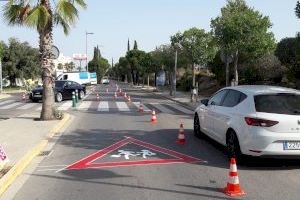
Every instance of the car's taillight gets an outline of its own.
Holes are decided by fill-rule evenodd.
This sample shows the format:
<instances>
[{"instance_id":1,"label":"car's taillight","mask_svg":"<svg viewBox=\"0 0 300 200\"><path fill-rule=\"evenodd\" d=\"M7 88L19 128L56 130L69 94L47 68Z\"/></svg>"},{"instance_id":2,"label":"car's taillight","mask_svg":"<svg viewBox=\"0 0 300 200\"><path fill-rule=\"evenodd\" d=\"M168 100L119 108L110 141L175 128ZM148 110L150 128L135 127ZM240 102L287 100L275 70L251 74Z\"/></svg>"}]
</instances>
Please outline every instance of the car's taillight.
<instances>
[{"instance_id":1,"label":"car's taillight","mask_svg":"<svg viewBox=\"0 0 300 200\"><path fill-rule=\"evenodd\" d=\"M255 118L245 117L245 120L248 125L253 126L269 127L273 126L279 123L278 121L275 121L263 119Z\"/></svg>"}]
</instances>

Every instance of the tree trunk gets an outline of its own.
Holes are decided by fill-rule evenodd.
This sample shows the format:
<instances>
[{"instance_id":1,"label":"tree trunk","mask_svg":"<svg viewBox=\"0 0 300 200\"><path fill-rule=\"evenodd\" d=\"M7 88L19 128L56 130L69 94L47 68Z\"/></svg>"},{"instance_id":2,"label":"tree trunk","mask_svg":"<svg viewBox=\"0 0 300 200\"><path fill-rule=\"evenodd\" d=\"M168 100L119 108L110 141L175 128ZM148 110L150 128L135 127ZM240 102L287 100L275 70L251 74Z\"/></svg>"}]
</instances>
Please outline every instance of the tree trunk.
<instances>
[{"instance_id":1,"label":"tree trunk","mask_svg":"<svg viewBox=\"0 0 300 200\"><path fill-rule=\"evenodd\" d=\"M236 51L234 58L234 69L235 73L234 71L235 75L235 85L238 85L239 80L238 73L238 51Z\"/></svg>"},{"instance_id":2,"label":"tree trunk","mask_svg":"<svg viewBox=\"0 0 300 200\"><path fill-rule=\"evenodd\" d=\"M149 83L150 81L149 72L147 75L147 85L149 88Z\"/></svg>"},{"instance_id":3,"label":"tree trunk","mask_svg":"<svg viewBox=\"0 0 300 200\"><path fill-rule=\"evenodd\" d=\"M229 63L227 58L226 63L226 86L229 86Z\"/></svg>"},{"instance_id":4,"label":"tree trunk","mask_svg":"<svg viewBox=\"0 0 300 200\"><path fill-rule=\"evenodd\" d=\"M194 101L193 89L195 88L195 81L196 83L195 76L195 65L193 62L192 67L192 86L190 90L191 96L191 102L195 102Z\"/></svg>"},{"instance_id":5,"label":"tree trunk","mask_svg":"<svg viewBox=\"0 0 300 200\"><path fill-rule=\"evenodd\" d=\"M39 31L39 44L41 59L42 72L43 90L43 102L42 106L41 117L40 115L41 120L52 120L55 118L54 113L54 108L55 104L54 99L54 92L53 88L54 88L53 65L51 53L51 49L53 41L52 36L52 27L53 29L52 19L50 19L47 25L44 29ZM53 14L52 13L49 0L42 0L41 3L43 5L47 8L51 16Z\"/></svg>"},{"instance_id":6,"label":"tree trunk","mask_svg":"<svg viewBox=\"0 0 300 200\"><path fill-rule=\"evenodd\" d=\"M195 87L195 65L193 62L192 67L192 78L193 76L192 82L192 86Z\"/></svg>"},{"instance_id":7,"label":"tree trunk","mask_svg":"<svg viewBox=\"0 0 300 200\"><path fill-rule=\"evenodd\" d=\"M170 96L173 96L174 92L173 94L173 74L170 70L169 75L169 81L170 85L169 83L170 91Z\"/></svg>"}]
</instances>

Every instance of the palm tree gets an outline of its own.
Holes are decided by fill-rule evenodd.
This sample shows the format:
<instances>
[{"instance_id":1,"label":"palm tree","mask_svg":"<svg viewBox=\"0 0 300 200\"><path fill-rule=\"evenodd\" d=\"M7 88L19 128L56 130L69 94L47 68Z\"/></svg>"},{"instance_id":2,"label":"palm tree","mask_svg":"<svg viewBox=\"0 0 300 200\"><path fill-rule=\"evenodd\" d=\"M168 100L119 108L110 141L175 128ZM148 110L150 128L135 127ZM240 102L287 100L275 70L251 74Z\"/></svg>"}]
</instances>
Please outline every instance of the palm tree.
<instances>
[{"instance_id":1,"label":"palm tree","mask_svg":"<svg viewBox=\"0 0 300 200\"><path fill-rule=\"evenodd\" d=\"M50 120L54 119L54 95L53 88L54 84L53 69L54 68L51 50L53 42L52 32L54 25L56 26L60 25L63 29L66 36L70 30L70 26L73 25L78 17L78 7L86 8L86 4L84 0L14 0L9 0L4 7L4 18L9 25L20 25L36 29L39 35L39 43L40 59L42 71L43 89L44 89L42 110L40 115L41 120Z\"/></svg>"}]
</instances>

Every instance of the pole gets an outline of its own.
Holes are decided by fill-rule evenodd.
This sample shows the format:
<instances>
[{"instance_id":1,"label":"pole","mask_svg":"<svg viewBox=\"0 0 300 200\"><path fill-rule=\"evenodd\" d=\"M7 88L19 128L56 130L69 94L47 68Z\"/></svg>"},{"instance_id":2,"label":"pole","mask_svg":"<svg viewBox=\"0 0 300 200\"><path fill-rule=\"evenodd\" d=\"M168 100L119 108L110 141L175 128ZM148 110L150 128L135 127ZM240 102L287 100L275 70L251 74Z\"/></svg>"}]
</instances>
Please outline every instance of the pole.
<instances>
[{"instance_id":1,"label":"pole","mask_svg":"<svg viewBox=\"0 0 300 200\"><path fill-rule=\"evenodd\" d=\"M3 82L2 71L2 67L1 56L0 59L0 86L1 84L0 89L0 94L2 94L3 90Z\"/></svg>"},{"instance_id":2,"label":"pole","mask_svg":"<svg viewBox=\"0 0 300 200\"><path fill-rule=\"evenodd\" d=\"M87 36L88 34L86 30L86 71L88 71L88 64L87 51Z\"/></svg>"},{"instance_id":3,"label":"pole","mask_svg":"<svg viewBox=\"0 0 300 200\"><path fill-rule=\"evenodd\" d=\"M173 82L174 86L173 91L174 96L176 96L176 79L177 65L178 52L176 49L175 56L175 60L174 73Z\"/></svg>"}]
</instances>

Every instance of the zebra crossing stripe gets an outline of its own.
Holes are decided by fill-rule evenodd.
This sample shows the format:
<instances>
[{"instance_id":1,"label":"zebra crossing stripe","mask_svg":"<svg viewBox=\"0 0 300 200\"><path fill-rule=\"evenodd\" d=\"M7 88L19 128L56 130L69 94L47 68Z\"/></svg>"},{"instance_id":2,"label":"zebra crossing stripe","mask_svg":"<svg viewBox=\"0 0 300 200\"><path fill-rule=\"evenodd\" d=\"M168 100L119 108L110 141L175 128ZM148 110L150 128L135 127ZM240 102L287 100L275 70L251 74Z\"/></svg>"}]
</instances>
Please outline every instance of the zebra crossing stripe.
<instances>
[{"instance_id":1,"label":"zebra crossing stripe","mask_svg":"<svg viewBox=\"0 0 300 200\"><path fill-rule=\"evenodd\" d=\"M36 105L38 104L32 103L28 103L22 106L17 108L19 110L23 110L31 108L35 106Z\"/></svg>"},{"instance_id":2,"label":"zebra crossing stripe","mask_svg":"<svg viewBox=\"0 0 300 200\"><path fill-rule=\"evenodd\" d=\"M83 101L78 108L78 109L83 110L88 110L92 103L92 101Z\"/></svg>"},{"instance_id":3,"label":"zebra crossing stripe","mask_svg":"<svg viewBox=\"0 0 300 200\"><path fill-rule=\"evenodd\" d=\"M167 104L182 112L186 114L194 114L194 112L183 107L176 104Z\"/></svg>"},{"instance_id":4,"label":"zebra crossing stripe","mask_svg":"<svg viewBox=\"0 0 300 200\"><path fill-rule=\"evenodd\" d=\"M118 106L119 111L129 111L129 109L126 103L124 102L116 102L117 108Z\"/></svg>"},{"instance_id":5,"label":"zebra crossing stripe","mask_svg":"<svg viewBox=\"0 0 300 200\"><path fill-rule=\"evenodd\" d=\"M103 111L108 112L109 110L109 106L108 101L101 101L98 106L98 107L97 111Z\"/></svg>"},{"instance_id":6,"label":"zebra crossing stripe","mask_svg":"<svg viewBox=\"0 0 300 200\"><path fill-rule=\"evenodd\" d=\"M19 102L18 102L4 106L0 107L0 109L9 109L23 104Z\"/></svg>"},{"instance_id":7,"label":"zebra crossing stripe","mask_svg":"<svg viewBox=\"0 0 300 200\"><path fill-rule=\"evenodd\" d=\"M147 107L144 105L143 105L145 113L146 112L150 112L151 110ZM134 106L135 105L138 109L140 105L140 102L133 102Z\"/></svg>"},{"instance_id":8,"label":"zebra crossing stripe","mask_svg":"<svg viewBox=\"0 0 300 200\"><path fill-rule=\"evenodd\" d=\"M157 103L149 103L157 109L164 113L175 114L175 112Z\"/></svg>"},{"instance_id":9,"label":"zebra crossing stripe","mask_svg":"<svg viewBox=\"0 0 300 200\"><path fill-rule=\"evenodd\" d=\"M5 100L7 101L0 102L0 105L2 105L14 102L14 100Z\"/></svg>"},{"instance_id":10,"label":"zebra crossing stripe","mask_svg":"<svg viewBox=\"0 0 300 200\"><path fill-rule=\"evenodd\" d=\"M35 110L37 111L41 111L42 110L42 106L40 106Z\"/></svg>"},{"instance_id":11,"label":"zebra crossing stripe","mask_svg":"<svg viewBox=\"0 0 300 200\"><path fill-rule=\"evenodd\" d=\"M69 101L64 103L57 109L60 110L64 111L69 109L72 105L72 101Z\"/></svg>"}]
</instances>

